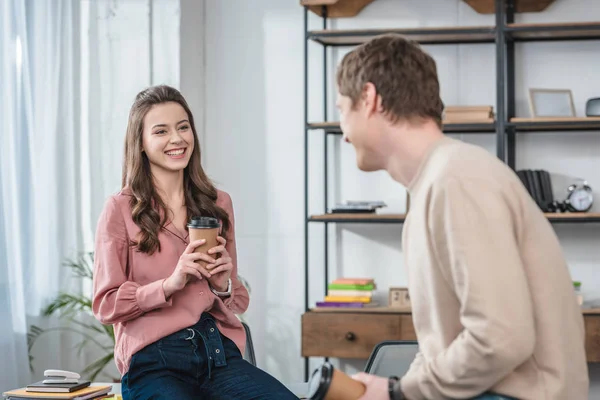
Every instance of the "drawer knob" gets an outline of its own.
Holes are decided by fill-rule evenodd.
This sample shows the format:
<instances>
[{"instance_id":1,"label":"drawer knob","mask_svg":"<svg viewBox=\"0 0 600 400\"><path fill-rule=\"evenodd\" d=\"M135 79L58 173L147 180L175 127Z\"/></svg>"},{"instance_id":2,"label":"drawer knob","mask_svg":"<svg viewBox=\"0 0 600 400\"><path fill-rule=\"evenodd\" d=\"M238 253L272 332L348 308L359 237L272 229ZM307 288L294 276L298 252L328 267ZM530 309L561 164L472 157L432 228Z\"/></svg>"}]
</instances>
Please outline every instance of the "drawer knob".
<instances>
[{"instance_id":1,"label":"drawer knob","mask_svg":"<svg viewBox=\"0 0 600 400\"><path fill-rule=\"evenodd\" d=\"M346 340L349 341L354 341L356 337L354 333L352 332L347 332L345 336Z\"/></svg>"}]
</instances>

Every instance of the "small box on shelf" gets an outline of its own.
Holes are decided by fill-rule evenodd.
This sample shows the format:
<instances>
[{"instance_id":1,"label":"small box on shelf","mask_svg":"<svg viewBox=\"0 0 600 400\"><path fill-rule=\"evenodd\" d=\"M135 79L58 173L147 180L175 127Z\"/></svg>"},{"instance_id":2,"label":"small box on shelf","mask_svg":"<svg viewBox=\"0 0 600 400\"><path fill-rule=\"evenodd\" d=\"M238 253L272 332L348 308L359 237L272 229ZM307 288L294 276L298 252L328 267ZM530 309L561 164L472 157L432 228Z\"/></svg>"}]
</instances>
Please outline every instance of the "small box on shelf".
<instances>
[{"instance_id":1,"label":"small box on shelf","mask_svg":"<svg viewBox=\"0 0 600 400\"><path fill-rule=\"evenodd\" d=\"M408 288L404 287L389 287L389 300L388 304L390 308L411 308L411 303Z\"/></svg>"}]
</instances>

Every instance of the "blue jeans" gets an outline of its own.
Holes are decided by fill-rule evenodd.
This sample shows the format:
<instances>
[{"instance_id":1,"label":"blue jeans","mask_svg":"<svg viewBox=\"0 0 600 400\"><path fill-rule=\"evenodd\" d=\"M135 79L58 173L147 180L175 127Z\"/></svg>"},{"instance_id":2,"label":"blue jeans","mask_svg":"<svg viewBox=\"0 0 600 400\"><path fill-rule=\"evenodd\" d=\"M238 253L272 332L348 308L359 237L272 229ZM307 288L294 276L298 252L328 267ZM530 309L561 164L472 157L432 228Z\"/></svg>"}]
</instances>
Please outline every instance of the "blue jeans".
<instances>
[{"instance_id":1,"label":"blue jeans","mask_svg":"<svg viewBox=\"0 0 600 400\"><path fill-rule=\"evenodd\" d=\"M184 400L189 399L241 400L260 399L299 399L282 384L267 373L244 360L236 344L220 333L214 320L208 313L204 313L199 322L189 328L181 330L152 343L133 355L128 372L122 377L122 390L123 400L168 399Z\"/></svg>"}]
</instances>

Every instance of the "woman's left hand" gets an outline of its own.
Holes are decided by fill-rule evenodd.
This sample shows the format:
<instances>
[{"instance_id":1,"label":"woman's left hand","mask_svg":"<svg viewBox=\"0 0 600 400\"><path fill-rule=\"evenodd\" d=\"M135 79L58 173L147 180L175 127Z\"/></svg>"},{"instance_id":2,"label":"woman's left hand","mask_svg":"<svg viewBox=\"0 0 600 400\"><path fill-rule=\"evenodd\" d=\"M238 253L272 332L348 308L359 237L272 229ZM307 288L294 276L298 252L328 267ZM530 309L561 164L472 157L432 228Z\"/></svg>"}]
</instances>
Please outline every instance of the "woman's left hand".
<instances>
[{"instance_id":1,"label":"woman's left hand","mask_svg":"<svg viewBox=\"0 0 600 400\"><path fill-rule=\"evenodd\" d=\"M219 245L208 250L208 254L213 257L216 257L220 252L220 257L215 259L214 263L206 265L206 268L211 276L208 280L211 286L214 290L223 292L227 291L228 285L228 281L230 278L233 267L232 260L226 248L226 241L223 237L219 236L217 238Z\"/></svg>"}]
</instances>

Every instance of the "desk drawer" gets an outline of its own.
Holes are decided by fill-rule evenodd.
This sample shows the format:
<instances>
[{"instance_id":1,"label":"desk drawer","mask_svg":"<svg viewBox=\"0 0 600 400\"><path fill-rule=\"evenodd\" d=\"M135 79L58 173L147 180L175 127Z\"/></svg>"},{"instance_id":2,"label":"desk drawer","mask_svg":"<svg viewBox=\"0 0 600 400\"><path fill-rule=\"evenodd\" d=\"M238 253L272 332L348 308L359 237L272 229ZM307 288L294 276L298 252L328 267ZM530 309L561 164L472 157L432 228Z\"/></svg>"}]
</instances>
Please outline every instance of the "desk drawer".
<instances>
[{"instance_id":1,"label":"desk drawer","mask_svg":"<svg viewBox=\"0 0 600 400\"><path fill-rule=\"evenodd\" d=\"M385 340L417 340L410 313L383 313L319 311L306 312L302 317L302 357L328 357L365 359L369 357L375 345ZM584 312L584 318L586 335L585 342L587 361L591 363L600 363L600 309L593 312Z\"/></svg>"},{"instance_id":2,"label":"desk drawer","mask_svg":"<svg viewBox=\"0 0 600 400\"><path fill-rule=\"evenodd\" d=\"M364 359L368 358L376 345L385 340L416 340L416 337L410 314L392 313L338 312L313 312L302 314L302 356L307 357L331 357Z\"/></svg>"},{"instance_id":3,"label":"desk drawer","mask_svg":"<svg viewBox=\"0 0 600 400\"><path fill-rule=\"evenodd\" d=\"M600 362L600 315L584 315L585 330L586 334L585 342L587 361L591 363L595 363Z\"/></svg>"}]
</instances>

